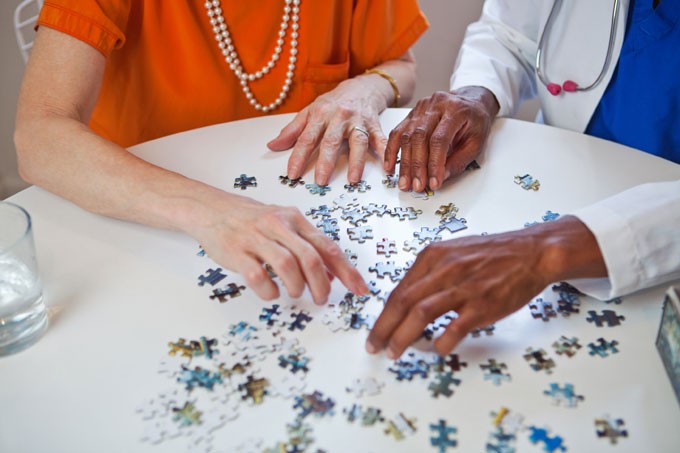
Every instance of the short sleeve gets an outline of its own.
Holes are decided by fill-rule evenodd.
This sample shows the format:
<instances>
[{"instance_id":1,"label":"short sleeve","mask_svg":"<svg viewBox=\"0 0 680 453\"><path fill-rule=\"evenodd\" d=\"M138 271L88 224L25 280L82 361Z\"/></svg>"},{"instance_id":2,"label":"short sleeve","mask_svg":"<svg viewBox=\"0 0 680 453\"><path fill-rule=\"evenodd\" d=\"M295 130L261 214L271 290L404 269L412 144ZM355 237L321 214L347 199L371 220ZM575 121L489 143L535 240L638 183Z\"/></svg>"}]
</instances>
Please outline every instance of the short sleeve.
<instances>
[{"instance_id":1,"label":"short sleeve","mask_svg":"<svg viewBox=\"0 0 680 453\"><path fill-rule=\"evenodd\" d=\"M383 62L398 58L406 52L429 26L426 17L420 9L416 0L357 0L353 14L350 47L350 75L354 76L362 73L366 70Z\"/></svg>"},{"instance_id":2,"label":"short sleeve","mask_svg":"<svg viewBox=\"0 0 680 453\"><path fill-rule=\"evenodd\" d=\"M114 50L122 47L125 42L125 32L130 11L130 0L45 0L38 19L38 26L45 26L70 35L90 45L107 57Z\"/></svg>"}]
</instances>

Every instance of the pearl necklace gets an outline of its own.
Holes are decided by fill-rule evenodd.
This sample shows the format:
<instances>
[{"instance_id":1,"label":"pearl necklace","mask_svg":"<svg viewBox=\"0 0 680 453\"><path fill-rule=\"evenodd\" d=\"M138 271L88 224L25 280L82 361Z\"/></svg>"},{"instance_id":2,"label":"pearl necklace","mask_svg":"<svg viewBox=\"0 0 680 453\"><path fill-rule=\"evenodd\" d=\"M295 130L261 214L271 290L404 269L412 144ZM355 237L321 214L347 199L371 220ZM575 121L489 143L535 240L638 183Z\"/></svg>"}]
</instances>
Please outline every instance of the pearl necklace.
<instances>
[{"instance_id":1,"label":"pearl necklace","mask_svg":"<svg viewBox=\"0 0 680 453\"><path fill-rule=\"evenodd\" d=\"M239 80L244 94L254 108L259 111L268 112L277 108L282 104L289 92L294 74L296 64L299 13L300 0L285 0L282 19L274 52L268 62L260 70L248 74L244 69L234 45L221 9L219 0L206 0L205 5L219 47L229 67ZM285 43L284 39L290 26L292 30L290 34L290 55L287 69L286 78L276 100L267 105L261 104L254 96L249 86L249 82L260 79L275 67Z\"/></svg>"}]
</instances>

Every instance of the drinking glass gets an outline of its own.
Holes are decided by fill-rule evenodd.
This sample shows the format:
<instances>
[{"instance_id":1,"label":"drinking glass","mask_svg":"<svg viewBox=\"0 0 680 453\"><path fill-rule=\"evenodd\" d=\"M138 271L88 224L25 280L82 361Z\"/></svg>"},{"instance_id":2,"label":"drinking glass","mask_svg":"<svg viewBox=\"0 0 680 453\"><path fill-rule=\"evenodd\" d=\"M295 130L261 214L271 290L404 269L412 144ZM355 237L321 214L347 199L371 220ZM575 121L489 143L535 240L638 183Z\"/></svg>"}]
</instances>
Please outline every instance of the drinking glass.
<instances>
[{"instance_id":1,"label":"drinking glass","mask_svg":"<svg viewBox=\"0 0 680 453\"><path fill-rule=\"evenodd\" d=\"M0 356L15 353L35 343L47 329L48 319L42 293L42 287L38 272L32 228L31 217L23 208L13 203L0 201Z\"/></svg>"}]
</instances>

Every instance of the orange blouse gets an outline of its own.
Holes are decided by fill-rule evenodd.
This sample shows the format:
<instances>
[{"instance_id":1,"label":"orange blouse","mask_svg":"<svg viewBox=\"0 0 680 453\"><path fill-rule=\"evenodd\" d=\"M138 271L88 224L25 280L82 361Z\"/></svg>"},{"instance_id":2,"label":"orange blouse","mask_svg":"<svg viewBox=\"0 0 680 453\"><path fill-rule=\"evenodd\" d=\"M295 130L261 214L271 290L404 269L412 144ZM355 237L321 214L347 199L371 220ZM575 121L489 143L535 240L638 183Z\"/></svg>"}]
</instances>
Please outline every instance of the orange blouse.
<instances>
[{"instance_id":1,"label":"orange blouse","mask_svg":"<svg viewBox=\"0 0 680 453\"><path fill-rule=\"evenodd\" d=\"M222 122L264 115L251 106L242 91L240 82L227 65L219 48L203 0L46 0L37 23L66 33L91 45L108 58L99 96L89 126L101 135L125 147L173 133ZM300 0L297 64L291 89L283 104L271 113L295 112L307 105L319 95L332 89L339 83L385 61L398 58L408 50L429 25L415 0ZM284 0L221 0L221 6L235 48L247 73L262 68L273 54L283 13ZM283 51L276 66L264 77L249 84L258 101L265 105L275 100L285 80L290 48L290 31L286 36Z\"/></svg>"}]
</instances>

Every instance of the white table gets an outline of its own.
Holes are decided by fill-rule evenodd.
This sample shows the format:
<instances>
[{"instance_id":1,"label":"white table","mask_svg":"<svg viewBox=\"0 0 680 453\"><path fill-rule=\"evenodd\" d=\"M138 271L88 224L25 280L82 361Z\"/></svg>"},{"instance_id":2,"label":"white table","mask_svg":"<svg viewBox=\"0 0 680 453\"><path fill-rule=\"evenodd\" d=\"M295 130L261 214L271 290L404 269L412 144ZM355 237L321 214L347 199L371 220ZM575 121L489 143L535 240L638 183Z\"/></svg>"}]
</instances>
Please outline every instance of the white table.
<instances>
[{"instance_id":1,"label":"white table","mask_svg":"<svg viewBox=\"0 0 680 453\"><path fill-rule=\"evenodd\" d=\"M680 410L654 344L665 286L627 297L619 306L583 298L580 314L544 322L532 318L527 307L498 323L493 336L468 337L456 352L469 364L455 375L462 380L451 398L430 396L427 380L396 382L385 356L371 357L364 352L365 329L333 333L321 321L328 308L314 307L307 295L295 302L283 297L280 305L296 303L315 318L304 331L282 333L288 338L298 338L311 358L305 394L318 389L336 401L335 416L306 418L313 429L313 451L432 451L429 424L443 418L457 429L458 451L482 451L493 428L490 412L505 406L524 416L524 425L549 426L551 435L561 435L569 451L678 451L680 447ZM185 451L190 440L184 436L154 445L139 440L149 422L134 411L142 403L168 389L184 388L159 370L160 360L179 360L168 356L167 342L204 337L221 339L231 324L244 320L263 329L257 318L265 304L247 288L242 296L221 304L209 298L211 288L197 286L197 277L213 265L208 258L197 257L198 243L185 236L90 214L35 186L10 198L33 215L39 262L51 315L49 331L38 343L22 353L0 359L0 452L82 452ZM426 201L383 186L379 164L370 161L364 176L373 189L356 195L362 205L373 203L421 208L424 214L415 221L370 217L375 239L362 245L348 240L342 220L340 245L358 253L358 266L367 279L376 280L368 267L384 259L376 255L375 243L385 236L397 240L399 264L414 258L400 247L418 228L437 224L436 208L453 201L470 228L448 237L521 228L528 221L539 221L547 209L563 214L642 182L680 179L680 166L631 149L566 131L513 120L499 120L477 170L470 171ZM284 115L213 126L167 137L135 147L132 152L153 163L232 192L240 193L267 202L294 205L304 210L328 203L344 192L346 159L331 181L332 191L324 197L282 186L277 177L284 173L289 153L271 153L264 146L292 116ZM217 451L230 451L249 438L263 438L263 449L286 439L285 424L294 421L293 400L269 397L259 406L240 405L240 416L212 433ZM400 413L417 418L417 432L399 441L383 433L384 423L365 428L348 422L342 410L354 403L380 408L388 420ZM594 419L607 414L624 420L630 436L614 446L595 435ZM551 382L571 383L585 399L575 408L555 406L543 392ZM370 376L386 384L379 395L359 399L343 390L354 379ZM532 370L522 356L527 347L543 348L557 364L552 375ZM506 364L512 380L496 386L484 378L479 365L491 357ZM612 309L627 318L621 326L598 328L584 320L590 310ZM600 337L618 340L620 352L605 358L589 355L586 345ZM550 345L562 335L578 337L583 348L572 358L557 355ZM258 363L259 375L277 379L288 373L277 365L277 353ZM542 182L539 192L525 191L513 183L514 175L532 174ZM257 177L258 187L242 191L233 188L233 180L242 173ZM389 131L407 112L396 109L383 114L383 127ZM520 431L514 444L521 451L543 451L529 442L527 431ZM346 290L335 281L330 302L341 301ZM210 393L198 387L190 396L200 404ZM381 304L373 298L366 311L377 313ZM241 282L240 276L228 271L227 282ZM555 302L557 296L548 289L543 296ZM393 286L389 281L377 280L382 289Z\"/></svg>"}]
</instances>

